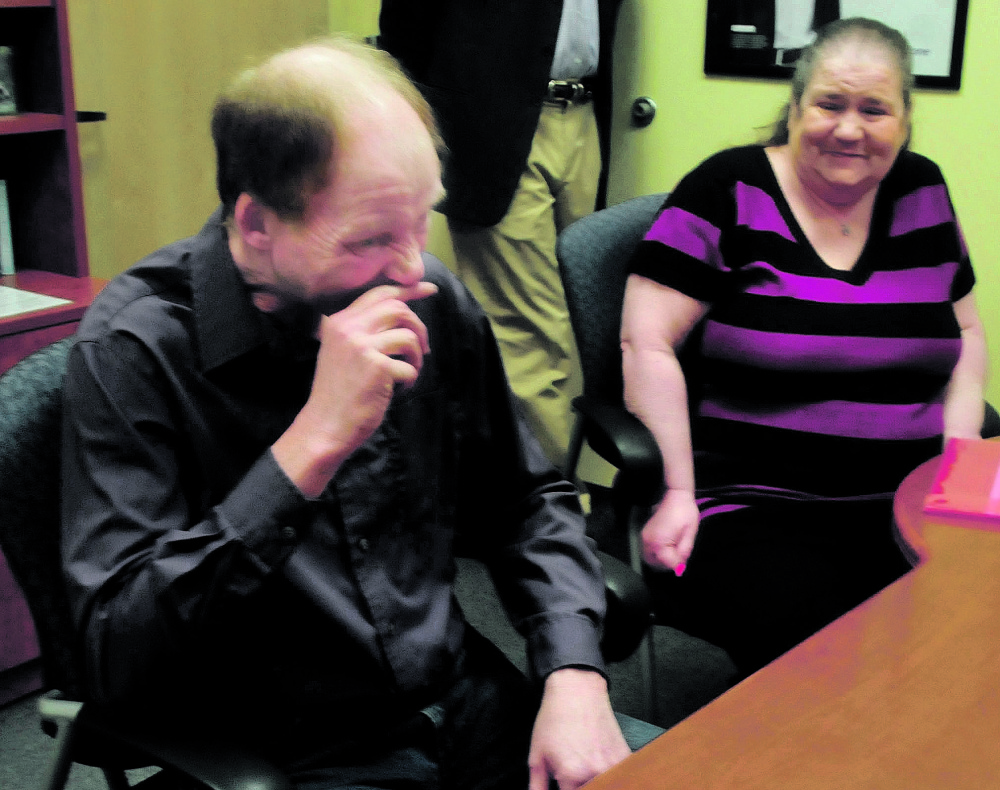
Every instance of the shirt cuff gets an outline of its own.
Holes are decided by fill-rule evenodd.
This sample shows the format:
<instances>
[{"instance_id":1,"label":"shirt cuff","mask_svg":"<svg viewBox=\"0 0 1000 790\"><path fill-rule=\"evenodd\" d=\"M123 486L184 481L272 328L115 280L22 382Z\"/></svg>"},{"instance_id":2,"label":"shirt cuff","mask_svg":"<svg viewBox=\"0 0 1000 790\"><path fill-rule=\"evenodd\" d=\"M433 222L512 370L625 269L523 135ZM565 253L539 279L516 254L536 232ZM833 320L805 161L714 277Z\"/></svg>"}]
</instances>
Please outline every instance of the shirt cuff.
<instances>
[{"instance_id":1,"label":"shirt cuff","mask_svg":"<svg viewBox=\"0 0 1000 790\"><path fill-rule=\"evenodd\" d=\"M535 678L543 679L557 669L568 667L592 669L606 676L606 667L600 648L600 637L598 629L590 618L580 614L558 614L545 616L528 636L527 645L529 665Z\"/></svg>"},{"instance_id":2,"label":"shirt cuff","mask_svg":"<svg viewBox=\"0 0 1000 790\"><path fill-rule=\"evenodd\" d=\"M220 506L219 512L230 528L239 534L249 549L263 562L272 567L282 564L302 539L316 504L307 500L288 479L269 450L261 456Z\"/></svg>"}]
</instances>

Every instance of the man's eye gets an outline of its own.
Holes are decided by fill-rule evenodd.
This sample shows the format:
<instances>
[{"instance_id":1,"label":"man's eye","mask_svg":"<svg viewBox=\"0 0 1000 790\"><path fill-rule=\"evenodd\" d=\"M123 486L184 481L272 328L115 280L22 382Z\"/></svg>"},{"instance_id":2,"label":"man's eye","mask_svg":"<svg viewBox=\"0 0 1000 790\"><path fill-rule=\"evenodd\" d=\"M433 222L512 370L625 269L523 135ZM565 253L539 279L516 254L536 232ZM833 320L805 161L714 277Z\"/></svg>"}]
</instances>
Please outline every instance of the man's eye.
<instances>
[{"instance_id":1,"label":"man's eye","mask_svg":"<svg viewBox=\"0 0 1000 790\"><path fill-rule=\"evenodd\" d=\"M884 108L876 106L872 106L863 109L864 114L872 116L882 116L887 114L887 112Z\"/></svg>"},{"instance_id":2,"label":"man's eye","mask_svg":"<svg viewBox=\"0 0 1000 790\"><path fill-rule=\"evenodd\" d=\"M349 246L358 251L363 251L386 246L392 242L392 236L389 234L381 234L376 236L370 237L353 243Z\"/></svg>"}]
</instances>

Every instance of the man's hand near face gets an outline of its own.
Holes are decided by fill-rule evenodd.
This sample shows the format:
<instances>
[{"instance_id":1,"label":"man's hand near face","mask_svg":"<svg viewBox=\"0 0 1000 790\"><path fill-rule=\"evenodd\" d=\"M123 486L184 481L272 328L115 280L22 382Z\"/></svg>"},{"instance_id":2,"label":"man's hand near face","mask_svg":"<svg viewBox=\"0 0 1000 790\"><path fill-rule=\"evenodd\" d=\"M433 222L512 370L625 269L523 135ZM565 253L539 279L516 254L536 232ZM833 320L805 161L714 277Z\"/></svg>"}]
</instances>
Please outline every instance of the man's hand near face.
<instances>
[{"instance_id":1,"label":"man's hand near face","mask_svg":"<svg viewBox=\"0 0 1000 790\"><path fill-rule=\"evenodd\" d=\"M428 282L420 282L412 286L381 285L362 294L346 308L322 319L316 332L321 344L310 397L290 427L271 447L275 459L290 480L308 497L318 496L346 458L365 442L380 424L390 403L396 384L411 385L417 380L425 354L430 352L426 327L406 303L437 293L437 286Z\"/></svg>"}]
</instances>

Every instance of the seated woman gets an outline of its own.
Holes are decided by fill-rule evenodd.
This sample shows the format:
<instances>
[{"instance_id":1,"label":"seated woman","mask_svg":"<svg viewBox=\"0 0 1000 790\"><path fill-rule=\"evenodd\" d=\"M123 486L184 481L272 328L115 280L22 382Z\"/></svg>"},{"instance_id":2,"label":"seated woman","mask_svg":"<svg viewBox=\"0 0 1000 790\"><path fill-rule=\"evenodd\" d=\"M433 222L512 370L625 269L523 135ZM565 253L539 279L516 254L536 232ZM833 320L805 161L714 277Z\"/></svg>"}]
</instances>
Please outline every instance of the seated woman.
<instances>
[{"instance_id":1,"label":"seated woman","mask_svg":"<svg viewBox=\"0 0 1000 790\"><path fill-rule=\"evenodd\" d=\"M983 417L983 384L987 365L984 338L973 295L974 275L943 177L933 162L909 150L912 78L910 46L899 32L868 19L845 19L826 26L798 62L786 111L768 143L722 151L681 180L634 256L625 297L622 331L626 404L652 432L663 455L666 491L643 531L643 547L662 620L724 648L748 675L885 586L910 569L892 538L891 496L908 471L940 451L944 437L977 437ZM676 354L685 342L698 370L690 423L685 378Z\"/></svg>"}]
</instances>

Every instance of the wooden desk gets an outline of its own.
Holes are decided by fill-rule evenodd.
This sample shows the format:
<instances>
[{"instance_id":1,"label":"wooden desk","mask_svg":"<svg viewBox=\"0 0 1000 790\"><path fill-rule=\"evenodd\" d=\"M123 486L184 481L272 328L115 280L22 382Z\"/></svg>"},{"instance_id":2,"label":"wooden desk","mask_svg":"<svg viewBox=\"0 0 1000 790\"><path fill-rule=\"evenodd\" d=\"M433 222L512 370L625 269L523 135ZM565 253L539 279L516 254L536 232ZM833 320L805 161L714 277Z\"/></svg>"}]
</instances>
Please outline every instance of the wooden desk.
<instances>
[{"instance_id":1,"label":"wooden desk","mask_svg":"<svg viewBox=\"0 0 1000 790\"><path fill-rule=\"evenodd\" d=\"M51 308L0 318L0 374L32 352L70 335L75 331L81 317L107 281L99 278L89 277L74 277L37 271L27 271L0 277L0 285L17 288L69 300L68 303Z\"/></svg>"},{"instance_id":2,"label":"wooden desk","mask_svg":"<svg viewBox=\"0 0 1000 790\"><path fill-rule=\"evenodd\" d=\"M977 528L971 519L924 517L921 503L938 466L935 458L911 473L898 490L894 506L899 535L912 547L916 569L682 722L641 751L587 785L588 789L642 788L743 790L751 788L856 790L860 788L968 790L1000 787L1000 532Z\"/></svg>"}]
</instances>

